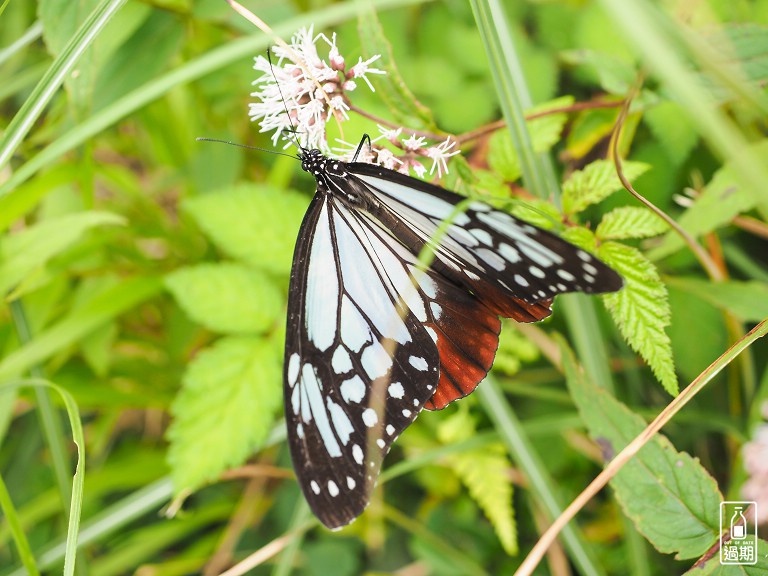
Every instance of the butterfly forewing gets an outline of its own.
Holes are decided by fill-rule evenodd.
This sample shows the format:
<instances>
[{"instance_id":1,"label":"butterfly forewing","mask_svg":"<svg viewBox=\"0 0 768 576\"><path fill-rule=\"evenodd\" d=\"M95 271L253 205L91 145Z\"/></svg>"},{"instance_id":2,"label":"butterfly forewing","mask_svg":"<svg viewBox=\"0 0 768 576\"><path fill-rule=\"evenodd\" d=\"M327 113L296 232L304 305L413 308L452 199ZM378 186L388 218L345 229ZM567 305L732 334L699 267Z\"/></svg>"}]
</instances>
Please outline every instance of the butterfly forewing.
<instances>
[{"instance_id":1,"label":"butterfly forewing","mask_svg":"<svg viewBox=\"0 0 768 576\"><path fill-rule=\"evenodd\" d=\"M296 249L288 304L290 312L286 341L285 400L289 440L298 480L313 511L326 526L336 528L351 522L367 505L382 459L397 436L412 422L435 391L439 377L439 353L427 326L422 284L432 291L431 281L422 277L421 284L410 275L409 263L400 259L397 249L390 248L391 236L374 221L350 210L330 195L318 195L310 206Z\"/></svg>"}]
</instances>

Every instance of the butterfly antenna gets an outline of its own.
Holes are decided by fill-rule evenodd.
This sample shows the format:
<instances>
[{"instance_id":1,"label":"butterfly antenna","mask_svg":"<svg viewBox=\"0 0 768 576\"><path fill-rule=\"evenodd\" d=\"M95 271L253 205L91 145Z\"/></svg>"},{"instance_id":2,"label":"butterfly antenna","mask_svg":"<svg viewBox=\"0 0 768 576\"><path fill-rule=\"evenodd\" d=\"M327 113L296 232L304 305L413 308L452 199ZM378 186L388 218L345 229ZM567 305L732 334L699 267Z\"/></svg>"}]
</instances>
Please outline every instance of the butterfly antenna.
<instances>
[{"instance_id":1,"label":"butterfly antenna","mask_svg":"<svg viewBox=\"0 0 768 576\"><path fill-rule=\"evenodd\" d=\"M230 141L205 137L197 137L196 141L206 142L210 142L226 144L238 147L252 150L256 150L273 154L280 155L296 159L298 156L281 152L274 150L248 145Z\"/></svg>"},{"instance_id":2,"label":"butterfly antenna","mask_svg":"<svg viewBox=\"0 0 768 576\"><path fill-rule=\"evenodd\" d=\"M271 57L271 50L267 49L267 57L271 72L276 84L288 119L291 124L291 128L290 130L286 128L282 130L292 133L294 137L293 143L299 150L303 152L304 148L300 143L300 141L297 136L298 131L288 110L286 100L282 91L280 84L277 79L275 74Z\"/></svg>"}]
</instances>

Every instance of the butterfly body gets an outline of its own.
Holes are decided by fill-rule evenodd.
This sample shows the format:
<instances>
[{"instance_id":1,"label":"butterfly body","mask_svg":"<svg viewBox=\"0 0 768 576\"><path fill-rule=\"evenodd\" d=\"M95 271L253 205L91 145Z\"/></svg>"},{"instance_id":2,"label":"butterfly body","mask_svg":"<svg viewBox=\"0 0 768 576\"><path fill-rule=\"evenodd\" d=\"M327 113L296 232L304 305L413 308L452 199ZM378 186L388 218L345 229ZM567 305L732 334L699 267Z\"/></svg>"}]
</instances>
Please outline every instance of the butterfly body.
<instances>
[{"instance_id":1,"label":"butterfly body","mask_svg":"<svg viewBox=\"0 0 768 576\"><path fill-rule=\"evenodd\" d=\"M623 283L618 275L593 256L555 236L481 202L471 201L447 190L376 165L330 159L317 150L301 150L302 168L316 178L317 190L300 229L294 256L289 294L284 376L284 392L289 442L299 483L314 513L327 527L338 528L354 520L366 507L384 457L399 434L425 409L438 409L472 392L490 369L498 346L501 316L530 323L549 316L552 298L559 293L578 291L590 293L617 291ZM433 253L428 266L418 260L425 248Z\"/></svg>"}]
</instances>

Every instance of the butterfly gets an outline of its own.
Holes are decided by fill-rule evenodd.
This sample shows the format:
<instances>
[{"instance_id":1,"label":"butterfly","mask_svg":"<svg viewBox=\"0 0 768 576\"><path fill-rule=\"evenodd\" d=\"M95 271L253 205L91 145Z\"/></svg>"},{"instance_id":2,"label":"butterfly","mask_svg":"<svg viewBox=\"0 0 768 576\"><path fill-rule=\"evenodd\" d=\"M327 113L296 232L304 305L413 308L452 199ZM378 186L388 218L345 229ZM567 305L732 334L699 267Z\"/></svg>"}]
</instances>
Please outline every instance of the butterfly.
<instances>
[{"instance_id":1,"label":"butterfly","mask_svg":"<svg viewBox=\"0 0 768 576\"><path fill-rule=\"evenodd\" d=\"M616 272L587 252L550 233L480 201L472 201L446 189L373 164L328 158L320 150L300 148L301 168L315 177L318 187L302 222L294 254L290 281L284 371L285 413L291 454L298 482L313 512L325 526L334 530L352 522L367 506L383 460L396 438L413 422L422 409L437 410L471 393L489 372L497 350L502 317L531 323L549 316L554 295L570 292L600 293L620 290L624 282ZM419 259L423 251L433 256L428 266Z\"/></svg>"}]
</instances>

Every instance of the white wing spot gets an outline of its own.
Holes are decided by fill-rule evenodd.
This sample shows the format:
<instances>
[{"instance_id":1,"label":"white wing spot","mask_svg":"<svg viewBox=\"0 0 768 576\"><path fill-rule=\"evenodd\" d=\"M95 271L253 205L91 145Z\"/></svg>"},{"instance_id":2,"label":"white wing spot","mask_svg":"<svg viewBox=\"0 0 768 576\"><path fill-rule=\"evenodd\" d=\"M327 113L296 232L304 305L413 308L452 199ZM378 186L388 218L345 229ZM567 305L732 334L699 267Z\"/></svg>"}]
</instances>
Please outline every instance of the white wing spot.
<instances>
[{"instance_id":1,"label":"white wing spot","mask_svg":"<svg viewBox=\"0 0 768 576\"><path fill-rule=\"evenodd\" d=\"M398 399L402 399L404 395L404 388L402 384L398 382L394 382L389 385L388 390L389 395L394 398Z\"/></svg>"},{"instance_id":2,"label":"white wing spot","mask_svg":"<svg viewBox=\"0 0 768 576\"><path fill-rule=\"evenodd\" d=\"M430 306L434 320L439 320L442 314L442 307L438 304L436 302L432 302L431 301Z\"/></svg>"},{"instance_id":3,"label":"white wing spot","mask_svg":"<svg viewBox=\"0 0 768 576\"><path fill-rule=\"evenodd\" d=\"M364 398L366 389L363 381L357 374L351 378L342 382L340 389L341 397L348 403L352 402L359 403Z\"/></svg>"},{"instance_id":4,"label":"white wing spot","mask_svg":"<svg viewBox=\"0 0 768 576\"><path fill-rule=\"evenodd\" d=\"M372 427L378 422L378 418L377 414L375 410L371 408L367 408L367 409L363 411L362 416L363 421L368 428Z\"/></svg>"},{"instance_id":5,"label":"white wing spot","mask_svg":"<svg viewBox=\"0 0 768 576\"><path fill-rule=\"evenodd\" d=\"M558 276L567 281L571 281L575 280L575 276L574 276L569 272L565 270L559 268L556 272Z\"/></svg>"},{"instance_id":6,"label":"white wing spot","mask_svg":"<svg viewBox=\"0 0 768 576\"><path fill-rule=\"evenodd\" d=\"M333 402L329 396L326 400L327 407L331 417L332 422L337 434L343 445L346 445L349 441L350 436L354 431L351 421L342 407L334 402Z\"/></svg>"},{"instance_id":7,"label":"white wing spot","mask_svg":"<svg viewBox=\"0 0 768 576\"><path fill-rule=\"evenodd\" d=\"M310 263L306 281L305 324L306 333L309 340L322 352L326 351L334 342L336 335L336 327L339 290L339 285L335 257L335 251L331 235L327 203L322 208L318 219L310 250Z\"/></svg>"},{"instance_id":8,"label":"white wing spot","mask_svg":"<svg viewBox=\"0 0 768 576\"><path fill-rule=\"evenodd\" d=\"M427 389L430 390L434 389L433 388L433 385L427 385Z\"/></svg>"},{"instance_id":9,"label":"white wing spot","mask_svg":"<svg viewBox=\"0 0 768 576\"><path fill-rule=\"evenodd\" d=\"M390 424L389 423L386 427L386 433L391 436L392 435L394 434L395 430L395 428Z\"/></svg>"},{"instance_id":10,"label":"white wing spot","mask_svg":"<svg viewBox=\"0 0 768 576\"><path fill-rule=\"evenodd\" d=\"M589 263L584 263L582 266L583 270L589 274L593 275L597 275L598 271L596 267Z\"/></svg>"},{"instance_id":11,"label":"white wing spot","mask_svg":"<svg viewBox=\"0 0 768 576\"><path fill-rule=\"evenodd\" d=\"M519 285L524 287L528 287L530 285L527 279L526 279L522 276L518 274L517 273L514 277L515 282Z\"/></svg>"},{"instance_id":12,"label":"white wing spot","mask_svg":"<svg viewBox=\"0 0 768 576\"><path fill-rule=\"evenodd\" d=\"M504 259L498 253L486 248L480 248L475 251L478 257L493 268L498 271L504 270L506 263Z\"/></svg>"},{"instance_id":13,"label":"white wing spot","mask_svg":"<svg viewBox=\"0 0 768 576\"><path fill-rule=\"evenodd\" d=\"M520 252L508 244L502 242L499 247L499 252L508 262L515 263L521 260Z\"/></svg>"},{"instance_id":14,"label":"white wing spot","mask_svg":"<svg viewBox=\"0 0 768 576\"><path fill-rule=\"evenodd\" d=\"M302 423L298 423L296 429L297 436L301 439L304 439L304 431Z\"/></svg>"},{"instance_id":15,"label":"white wing spot","mask_svg":"<svg viewBox=\"0 0 768 576\"><path fill-rule=\"evenodd\" d=\"M543 278L547 275L541 269L535 266L530 266L529 269L530 273L538 278Z\"/></svg>"},{"instance_id":16,"label":"white wing spot","mask_svg":"<svg viewBox=\"0 0 768 576\"><path fill-rule=\"evenodd\" d=\"M293 353L290 358L288 364L288 369L287 373L288 377L288 382L291 387L295 385L299 372L300 364L300 358L298 353Z\"/></svg>"},{"instance_id":17,"label":"white wing spot","mask_svg":"<svg viewBox=\"0 0 768 576\"><path fill-rule=\"evenodd\" d=\"M469 270L465 270L464 272L466 276L472 280L476 281L481 280L479 276L473 272Z\"/></svg>"},{"instance_id":18,"label":"white wing spot","mask_svg":"<svg viewBox=\"0 0 768 576\"><path fill-rule=\"evenodd\" d=\"M385 447L385 442L383 439L379 438L376 442L379 447L379 448L384 449Z\"/></svg>"},{"instance_id":19,"label":"white wing spot","mask_svg":"<svg viewBox=\"0 0 768 576\"><path fill-rule=\"evenodd\" d=\"M332 357L332 362L331 362L333 370L338 374L344 374L352 370L353 367L350 355L342 345L338 345Z\"/></svg>"},{"instance_id":20,"label":"white wing spot","mask_svg":"<svg viewBox=\"0 0 768 576\"><path fill-rule=\"evenodd\" d=\"M364 455L362 450L359 445L355 444L352 448L352 454L354 459L358 465L362 465L364 459Z\"/></svg>"},{"instance_id":21,"label":"white wing spot","mask_svg":"<svg viewBox=\"0 0 768 576\"><path fill-rule=\"evenodd\" d=\"M328 490L329 494L333 497L336 497L339 493L339 489L335 482L329 479L328 484Z\"/></svg>"},{"instance_id":22,"label":"white wing spot","mask_svg":"<svg viewBox=\"0 0 768 576\"><path fill-rule=\"evenodd\" d=\"M469 232L479 240L479 241L488 246L492 246L493 243L491 235L485 230L477 228L478 229L471 229Z\"/></svg>"},{"instance_id":23,"label":"white wing spot","mask_svg":"<svg viewBox=\"0 0 768 576\"><path fill-rule=\"evenodd\" d=\"M563 291L567 290L567 288L564 284L560 283L558 283L557 286L558 290Z\"/></svg>"},{"instance_id":24,"label":"white wing spot","mask_svg":"<svg viewBox=\"0 0 768 576\"><path fill-rule=\"evenodd\" d=\"M427 360L422 357L414 356L409 356L409 362L412 366L418 370L423 371L427 370L428 365Z\"/></svg>"},{"instance_id":25,"label":"white wing spot","mask_svg":"<svg viewBox=\"0 0 768 576\"><path fill-rule=\"evenodd\" d=\"M311 488L313 492L317 495L319 495L320 491L320 487L319 486L315 480L312 480L310 483Z\"/></svg>"},{"instance_id":26,"label":"white wing spot","mask_svg":"<svg viewBox=\"0 0 768 576\"><path fill-rule=\"evenodd\" d=\"M581 260L585 262L589 262L592 260L592 256L586 252L582 250L577 250L577 255Z\"/></svg>"},{"instance_id":27,"label":"white wing spot","mask_svg":"<svg viewBox=\"0 0 768 576\"><path fill-rule=\"evenodd\" d=\"M546 292L542 290L539 290L537 294L539 297L544 298L546 296Z\"/></svg>"},{"instance_id":28,"label":"white wing spot","mask_svg":"<svg viewBox=\"0 0 768 576\"><path fill-rule=\"evenodd\" d=\"M346 477L347 483L347 487L348 485L349 490L353 490L355 488L356 484L355 480L352 477L348 476Z\"/></svg>"},{"instance_id":29,"label":"white wing spot","mask_svg":"<svg viewBox=\"0 0 768 576\"><path fill-rule=\"evenodd\" d=\"M361 356L361 363L368 376L372 379L386 375L388 370L392 367L392 358L382 344L378 341L374 341L370 346L366 347Z\"/></svg>"},{"instance_id":30,"label":"white wing spot","mask_svg":"<svg viewBox=\"0 0 768 576\"><path fill-rule=\"evenodd\" d=\"M438 337L436 332L432 327L427 326L425 329L435 343L437 343Z\"/></svg>"},{"instance_id":31,"label":"white wing spot","mask_svg":"<svg viewBox=\"0 0 768 576\"><path fill-rule=\"evenodd\" d=\"M488 212L492 210L492 207L487 204L480 202L474 201L469 204L469 208L477 212Z\"/></svg>"},{"instance_id":32,"label":"white wing spot","mask_svg":"<svg viewBox=\"0 0 768 576\"><path fill-rule=\"evenodd\" d=\"M586 274L582 277L589 283L594 283L595 281L595 277L589 274Z\"/></svg>"},{"instance_id":33,"label":"white wing spot","mask_svg":"<svg viewBox=\"0 0 768 576\"><path fill-rule=\"evenodd\" d=\"M420 406L419 405L419 400L416 398L414 398L413 401L413 405L416 407Z\"/></svg>"},{"instance_id":34,"label":"white wing spot","mask_svg":"<svg viewBox=\"0 0 768 576\"><path fill-rule=\"evenodd\" d=\"M408 418L411 416L412 412L408 409L403 409L402 412L403 416L407 418Z\"/></svg>"}]
</instances>

